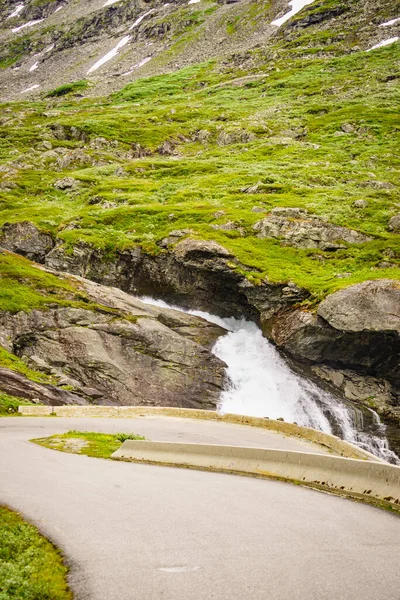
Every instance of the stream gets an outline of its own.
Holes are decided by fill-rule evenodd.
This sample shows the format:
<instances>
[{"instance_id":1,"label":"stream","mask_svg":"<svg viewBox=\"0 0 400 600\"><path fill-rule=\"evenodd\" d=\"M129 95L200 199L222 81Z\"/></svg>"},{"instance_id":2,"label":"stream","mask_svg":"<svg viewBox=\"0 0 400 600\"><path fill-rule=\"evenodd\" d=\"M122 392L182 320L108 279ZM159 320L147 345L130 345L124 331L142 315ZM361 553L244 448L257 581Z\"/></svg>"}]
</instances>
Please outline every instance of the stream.
<instances>
[{"instance_id":1,"label":"stream","mask_svg":"<svg viewBox=\"0 0 400 600\"><path fill-rule=\"evenodd\" d=\"M204 312L195 310L186 310L149 297L141 297L141 301L148 304L168 308L198 316L225 329L227 333L219 338L212 349L212 353L227 364L228 386L221 394L218 410L222 413L229 413L283 420L335 435L366 450L394 464L400 464L400 460L394 452L390 450L385 433L386 428L375 411L365 407L357 408L354 404L346 403L318 386L314 382L294 372L274 346L263 336L260 328L254 323L245 319L223 318Z\"/></svg>"}]
</instances>

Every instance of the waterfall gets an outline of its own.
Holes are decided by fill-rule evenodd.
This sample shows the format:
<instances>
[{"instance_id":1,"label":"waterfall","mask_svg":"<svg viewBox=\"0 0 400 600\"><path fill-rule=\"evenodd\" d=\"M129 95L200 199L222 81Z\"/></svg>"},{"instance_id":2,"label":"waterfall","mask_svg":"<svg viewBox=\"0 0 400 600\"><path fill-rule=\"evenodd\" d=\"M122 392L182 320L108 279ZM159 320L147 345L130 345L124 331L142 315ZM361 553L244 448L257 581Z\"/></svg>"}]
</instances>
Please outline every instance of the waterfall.
<instances>
[{"instance_id":1,"label":"waterfall","mask_svg":"<svg viewBox=\"0 0 400 600\"><path fill-rule=\"evenodd\" d=\"M220 413L229 413L276 419L282 418L287 422L294 422L301 426L310 427L326 433L337 435L343 439L359 446L382 458L391 462L399 463L397 456L389 449L384 426L375 412L368 409L372 416L373 432L365 432L364 419L362 410L350 407L311 381L294 372L277 350L263 335L259 327L254 323L244 319L222 318L205 312L194 310L183 310L178 307L169 305L163 301L146 297L140 299L145 303L181 311L200 317L225 329L227 333L219 338L212 349L212 353L227 364L228 385L221 395L219 409Z\"/></svg>"}]
</instances>

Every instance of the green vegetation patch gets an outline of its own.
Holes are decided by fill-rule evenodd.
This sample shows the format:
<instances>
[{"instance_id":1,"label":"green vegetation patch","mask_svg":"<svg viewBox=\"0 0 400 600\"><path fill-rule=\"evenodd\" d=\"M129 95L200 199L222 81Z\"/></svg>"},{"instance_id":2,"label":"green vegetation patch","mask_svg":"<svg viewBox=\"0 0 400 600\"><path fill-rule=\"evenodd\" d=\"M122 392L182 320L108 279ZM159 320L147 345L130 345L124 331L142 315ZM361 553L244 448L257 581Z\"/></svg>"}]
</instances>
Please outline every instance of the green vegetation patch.
<instances>
[{"instance_id":1,"label":"green vegetation patch","mask_svg":"<svg viewBox=\"0 0 400 600\"><path fill-rule=\"evenodd\" d=\"M20 515L4 507L0 507L0 600L72 600L72 596L67 583L67 569L63 562L60 554L52 544L41 535L35 527L25 522Z\"/></svg>"},{"instance_id":2,"label":"green vegetation patch","mask_svg":"<svg viewBox=\"0 0 400 600\"><path fill-rule=\"evenodd\" d=\"M89 85L86 80L81 80L79 81L73 82L62 85L47 93L46 97L59 97L67 95L73 93L85 90Z\"/></svg>"},{"instance_id":3,"label":"green vegetation patch","mask_svg":"<svg viewBox=\"0 0 400 600\"><path fill-rule=\"evenodd\" d=\"M18 411L18 406L23 405L32 405L33 403L17 397L9 395L5 393L0 391L0 417L3 416L10 415L14 416L19 414Z\"/></svg>"},{"instance_id":4,"label":"green vegetation patch","mask_svg":"<svg viewBox=\"0 0 400 600\"><path fill-rule=\"evenodd\" d=\"M145 438L137 434L125 433L110 434L102 433L96 433L72 430L65 434L55 435L44 438L33 439L31 441L45 447L59 451L77 454L100 458L110 458L113 453L127 440L145 440Z\"/></svg>"}]
</instances>

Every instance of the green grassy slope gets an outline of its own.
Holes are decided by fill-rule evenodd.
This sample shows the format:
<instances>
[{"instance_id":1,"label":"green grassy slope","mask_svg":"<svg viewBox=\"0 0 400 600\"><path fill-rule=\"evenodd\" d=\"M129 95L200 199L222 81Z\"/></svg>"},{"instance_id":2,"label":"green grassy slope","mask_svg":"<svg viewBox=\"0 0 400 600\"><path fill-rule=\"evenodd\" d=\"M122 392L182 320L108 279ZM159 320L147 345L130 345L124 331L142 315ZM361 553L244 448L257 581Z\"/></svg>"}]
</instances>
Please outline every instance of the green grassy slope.
<instances>
[{"instance_id":1,"label":"green grassy slope","mask_svg":"<svg viewBox=\"0 0 400 600\"><path fill-rule=\"evenodd\" d=\"M255 72L232 67L222 71L217 62L198 65L167 75L137 81L108 99L45 99L34 104L5 104L7 118L0 130L0 159L2 164L1 223L26 219L59 236L68 246L84 241L111 252L139 244L152 253L160 251L156 243L174 229L191 228L194 236L216 240L231 250L241 261L253 269L248 275L255 282L267 276L272 281L290 280L309 289L317 299L334 290L367 279L400 276L400 237L387 229L388 219L399 210L398 179L398 76L399 43L370 53L360 52L335 57L312 53L299 57L290 53L290 42L285 41L279 58L257 69L257 77L236 81ZM254 206L264 208L266 214L274 207L302 207L337 224L365 232L374 239L336 252L285 248L278 240L256 238L252 225L265 215L252 212ZM94 164L73 164L61 169L54 157L43 159L42 140L49 139L54 147L81 148ZM75 126L93 138L102 137L117 143L98 150L83 140L54 140L49 125ZM54 182L67 175L81 182L77 190L71 192L54 189ZM241 230L223 231L212 227L232 220ZM139 144L146 155L140 158L128 157L129 149ZM261 181L261 193L249 194L241 190ZM173 155L161 155L159 148L167 140L173 148ZM356 209L353 202L362 199L369 203L366 209ZM222 210L226 213L218 218L213 214ZM350 124L349 134L341 129Z\"/></svg>"}]
</instances>

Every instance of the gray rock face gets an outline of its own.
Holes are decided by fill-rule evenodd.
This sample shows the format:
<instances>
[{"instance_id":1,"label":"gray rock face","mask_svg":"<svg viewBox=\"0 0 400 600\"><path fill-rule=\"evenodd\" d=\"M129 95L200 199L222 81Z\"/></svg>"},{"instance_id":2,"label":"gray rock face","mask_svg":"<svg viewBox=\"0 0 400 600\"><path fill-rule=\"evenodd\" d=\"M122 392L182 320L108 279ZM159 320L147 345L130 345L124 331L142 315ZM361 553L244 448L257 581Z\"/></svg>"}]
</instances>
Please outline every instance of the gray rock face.
<instances>
[{"instance_id":1,"label":"gray rock face","mask_svg":"<svg viewBox=\"0 0 400 600\"><path fill-rule=\"evenodd\" d=\"M349 332L376 331L395 331L400 333L400 282L393 280L381 279L383 280L368 281L343 289L331 295L319 305L318 315L325 319L330 325L336 329Z\"/></svg>"},{"instance_id":2,"label":"gray rock face","mask_svg":"<svg viewBox=\"0 0 400 600\"><path fill-rule=\"evenodd\" d=\"M314 366L310 368L317 377L327 382L337 389L340 390L347 399L364 405L377 411L379 415L392 417L396 415L396 399L390 384L386 381L369 376L363 376L351 370L336 370L326 366Z\"/></svg>"},{"instance_id":3,"label":"gray rock face","mask_svg":"<svg viewBox=\"0 0 400 600\"><path fill-rule=\"evenodd\" d=\"M303 310L283 311L272 316L267 313L262 317L264 333L281 348L296 358L307 362L324 363L339 368L354 369L361 373L388 380L396 387L400 387L400 354L399 283L388 280L377 280L355 285L335 293L321 303L317 315Z\"/></svg>"},{"instance_id":4,"label":"gray rock face","mask_svg":"<svg viewBox=\"0 0 400 600\"><path fill-rule=\"evenodd\" d=\"M0 230L0 247L19 254L37 262L43 262L47 253L54 247L54 241L50 235L42 232L30 222L25 221L14 223L5 223Z\"/></svg>"},{"instance_id":5,"label":"gray rock face","mask_svg":"<svg viewBox=\"0 0 400 600\"><path fill-rule=\"evenodd\" d=\"M46 405L55 406L67 404L78 405L86 404L86 401L81 397L68 391L49 384L38 383L34 382L23 375L12 370L0 367L0 390L8 394L30 400L37 400L41 403Z\"/></svg>"},{"instance_id":6,"label":"gray rock face","mask_svg":"<svg viewBox=\"0 0 400 600\"><path fill-rule=\"evenodd\" d=\"M298 248L318 248L324 250L334 250L345 248L346 244L367 242L372 238L353 230L331 224L314 215L303 209L295 208L274 208L268 216L256 223L253 227L254 231L258 232L258 237L263 238L275 238L282 239L283 244L292 246Z\"/></svg>"},{"instance_id":7,"label":"gray rock face","mask_svg":"<svg viewBox=\"0 0 400 600\"><path fill-rule=\"evenodd\" d=\"M92 302L102 304L97 311L77 308L61 308L14 314L0 313L0 342L37 370L41 370L73 385L73 394L65 398L60 392L59 402L133 405L180 406L198 408L215 408L224 383L225 365L209 351L223 330L198 318L167 309L149 306L117 289L109 288L77 278L78 284ZM0 379L0 388L21 396L20 387L14 389L9 382L2 387ZM45 394L34 388L35 397L42 398Z\"/></svg>"}]
</instances>

